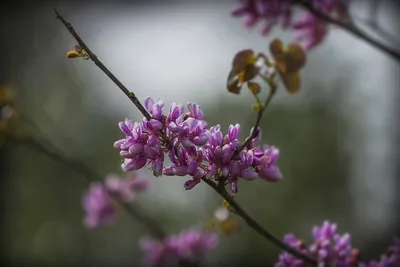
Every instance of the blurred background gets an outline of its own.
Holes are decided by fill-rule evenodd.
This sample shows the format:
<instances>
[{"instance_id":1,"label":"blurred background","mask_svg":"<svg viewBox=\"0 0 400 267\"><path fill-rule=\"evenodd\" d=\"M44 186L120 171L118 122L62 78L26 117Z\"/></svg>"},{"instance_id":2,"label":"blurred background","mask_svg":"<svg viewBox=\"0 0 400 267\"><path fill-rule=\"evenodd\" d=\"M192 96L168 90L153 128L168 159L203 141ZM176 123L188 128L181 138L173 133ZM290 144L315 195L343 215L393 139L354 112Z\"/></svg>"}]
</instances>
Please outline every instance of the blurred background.
<instances>
[{"instance_id":1,"label":"blurred background","mask_svg":"<svg viewBox=\"0 0 400 267\"><path fill-rule=\"evenodd\" d=\"M121 174L119 152L113 148L113 142L123 137L116 123L126 118L139 120L143 117L105 74L89 61L66 59L66 53L77 43L60 22L55 20L53 5L69 21L92 50L115 75L142 100L147 96L163 98L167 108L172 102L196 102L200 104L210 125L220 123L225 132L229 125L238 123L242 126L241 139L246 137L255 120L256 114L250 107L255 100L246 89L239 95L228 94L225 85L233 57L239 50L248 48L268 54L268 43L276 37L287 43L294 40L293 33L276 29L267 37L259 36L259 29L246 30L239 19L231 17L229 12L237 6L237 1L90 1L83 3L73 1L22 3L0 7L0 43L2 51L0 85L10 85L16 95L18 110L17 132L25 135L45 138L68 157L82 162L102 176L112 173ZM353 246L360 249L364 258L377 258L390 245L392 234L400 233L399 190L400 185L398 105L399 63L362 41L340 29L332 28L325 43L308 54L307 64L302 72L303 86L300 94L288 95L281 87L262 120L263 142L279 147L281 152L279 164L285 179L277 185L258 181L241 184L236 200L263 225L280 237L291 231L306 242L311 241L311 228L327 220L338 223L338 233L351 233ZM2 192L3 202L2 247L4 259L11 263L37 263L43 266L82 263L110 266L139 266L142 256L137 240L148 231L122 211L115 224L95 230L84 229L81 200L88 187L87 180L79 172L18 142L2 140ZM150 177L152 173L143 171L152 181L151 189L138 198L138 203L170 233L206 221L221 202L221 198L204 183L189 191L182 190L185 177ZM219 246L209 259L207 266L238 265L255 262L270 266L277 260L279 251L238 219L242 225L239 233L222 238ZM399 4L394 1L382 1L378 20L396 38ZM354 10L358 16L368 16L368 1L361 1Z\"/></svg>"}]
</instances>

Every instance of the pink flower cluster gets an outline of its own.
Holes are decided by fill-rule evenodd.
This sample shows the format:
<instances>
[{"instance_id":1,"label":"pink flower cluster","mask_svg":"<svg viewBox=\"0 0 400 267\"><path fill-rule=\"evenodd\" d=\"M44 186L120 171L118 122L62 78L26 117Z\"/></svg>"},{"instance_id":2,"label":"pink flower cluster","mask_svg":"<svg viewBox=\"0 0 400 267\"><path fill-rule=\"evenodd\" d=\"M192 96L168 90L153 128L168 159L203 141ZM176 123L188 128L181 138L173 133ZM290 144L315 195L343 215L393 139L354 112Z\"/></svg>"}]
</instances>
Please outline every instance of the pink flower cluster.
<instances>
[{"instance_id":1,"label":"pink flower cluster","mask_svg":"<svg viewBox=\"0 0 400 267\"><path fill-rule=\"evenodd\" d=\"M245 23L246 27L250 28L254 27L257 23L262 21L264 25L261 31L261 35L267 35L273 27L281 23L283 29L292 28L295 32L297 37L302 45L308 50L313 48L320 44L324 39L328 30L328 24L324 21L319 19L309 12L302 12L297 19L293 20L293 8L297 1L291 0L243 0L240 6L231 13L235 16L243 16L245 19ZM330 16L336 15L338 17L343 17L349 4L350 0L312 0L307 2L321 12Z\"/></svg>"},{"instance_id":2,"label":"pink flower cluster","mask_svg":"<svg viewBox=\"0 0 400 267\"><path fill-rule=\"evenodd\" d=\"M312 232L314 241L312 245L307 248L304 243L296 239L296 238L293 234L289 234L284 237L284 242L304 253L318 260L318 262L328 264L333 267L349 267L354 266L358 259L358 251L351 248L351 239L349 234L340 235L336 234L337 225L325 221L321 227L314 227ZM284 251L279 257L279 261L274 267L307 267L306 263L292 255Z\"/></svg>"},{"instance_id":3,"label":"pink flower cluster","mask_svg":"<svg viewBox=\"0 0 400 267\"><path fill-rule=\"evenodd\" d=\"M395 236L397 237L394 237L392 246L390 246L386 253L383 254L379 260L375 260L363 263L360 263L358 267L396 267L400 266L400 236Z\"/></svg>"},{"instance_id":4,"label":"pink flower cluster","mask_svg":"<svg viewBox=\"0 0 400 267\"><path fill-rule=\"evenodd\" d=\"M86 214L84 221L84 224L89 228L95 228L101 225L110 223L114 221L116 216L116 204L113 198L115 198L125 203L132 202L136 193L145 191L149 185L149 180L139 177L133 173L129 173L125 179L112 175L107 177L105 183L92 183L88 191L83 198L83 208Z\"/></svg>"},{"instance_id":5,"label":"pink flower cluster","mask_svg":"<svg viewBox=\"0 0 400 267\"><path fill-rule=\"evenodd\" d=\"M140 246L145 254L145 259L144 261L146 266L172 266L181 261L187 261L194 262L201 261L204 257L207 254L215 248L218 242L218 238L216 234L212 233L196 228L191 228L183 231L176 235L167 236L164 240L150 239L142 239L140 242Z\"/></svg>"},{"instance_id":6,"label":"pink flower cluster","mask_svg":"<svg viewBox=\"0 0 400 267\"><path fill-rule=\"evenodd\" d=\"M120 155L125 159L121 167L125 171L142 169L145 165L150 166L155 176L165 175L170 176L191 176L191 179L185 182L184 189L191 189L203 179L211 179L218 180L224 176L235 194L238 190L238 179L251 180L258 178L272 182L280 181L283 177L279 169L276 165L279 155L279 150L272 146L256 147L255 143L261 139L261 130L256 138L246 148L235 154L236 149L240 147L241 143L238 139L240 128L239 124L229 126L227 135L223 134L219 125L210 127L204 119L204 115L199 105L192 103L187 104L188 112L184 113L184 108L182 104L173 103L167 114L163 114L164 103L159 99L155 101L148 97L144 103L152 118L148 121L145 117L142 122L133 122L127 119L118 125L126 137L115 142L114 147L120 149ZM165 154L171 160L171 165L165 166Z\"/></svg>"},{"instance_id":7,"label":"pink flower cluster","mask_svg":"<svg viewBox=\"0 0 400 267\"><path fill-rule=\"evenodd\" d=\"M312 232L314 242L308 247L301 241L296 238L293 234L289 234L284 237L284 242L300 251L304 254L308 255L316 259L319 263L326 264L333 267L352 267L356 266L361 267L395 267L400 266L400 238L395 238L395 244L389 250L389 252L382 256L379 262L375 261L365 263L359 262L360 256L359 250L352 248L351 243L351 238L349 234L340 235L336 233L337 225L329 222L325 221L321 227L315 226ZM279 260L274 267L307 267L308 265L302 260L295 257L287 252L284 252L279 255Z\"/></svg>"}]
</instances>

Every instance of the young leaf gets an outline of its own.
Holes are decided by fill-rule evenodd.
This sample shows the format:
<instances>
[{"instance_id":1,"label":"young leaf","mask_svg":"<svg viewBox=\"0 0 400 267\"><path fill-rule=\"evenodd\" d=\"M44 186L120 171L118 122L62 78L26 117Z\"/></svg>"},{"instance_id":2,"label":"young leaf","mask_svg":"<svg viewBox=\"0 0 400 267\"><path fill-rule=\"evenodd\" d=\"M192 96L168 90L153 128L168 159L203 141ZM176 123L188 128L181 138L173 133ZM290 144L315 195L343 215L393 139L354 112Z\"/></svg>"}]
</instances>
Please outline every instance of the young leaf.
<instances>
[{"instance_id":1,"label":"young leaf","mask_svg":"<svg viewBox=\"0 0 400 267\"><path fill-rule=\"evenodd\" d=\"M242 86L246 82L251 80L257 75L258 71L257 67L255 65L257 58L253 50L248 49L244 50L238 52L235 56L232 63L232 69L228 76L227 83L227 87L228 91L235 94L239 94Z\"/></svg>"},{"instance_id":2,"label":"young leaf","mask_svg":"<svg viewBox=\"0 0 400 267\"><path fill-rule=\"evenodd\" d=\"M296 44L289 44L285 49L282 42L282 41L278 39L274 39L270 44L270 51L275 61L275 65L278 72L281 78L286 89L290 93L295 93L299 91L301 87L301 83L300 70L305 65L306 61L306 55L303 49L300 45Z\"/></svg>"},{"instance_id":3,"label":"young leaf","mask_svg":"<svg viewBox=\"0 0 400 267\"><path fill-rule=\"evenodd\" d=\"M254 82L250 82L250 80L247 84L249 90L255 95L259 94L261 90L261 86L258 83Z\"/></svg>"}]
</instances>

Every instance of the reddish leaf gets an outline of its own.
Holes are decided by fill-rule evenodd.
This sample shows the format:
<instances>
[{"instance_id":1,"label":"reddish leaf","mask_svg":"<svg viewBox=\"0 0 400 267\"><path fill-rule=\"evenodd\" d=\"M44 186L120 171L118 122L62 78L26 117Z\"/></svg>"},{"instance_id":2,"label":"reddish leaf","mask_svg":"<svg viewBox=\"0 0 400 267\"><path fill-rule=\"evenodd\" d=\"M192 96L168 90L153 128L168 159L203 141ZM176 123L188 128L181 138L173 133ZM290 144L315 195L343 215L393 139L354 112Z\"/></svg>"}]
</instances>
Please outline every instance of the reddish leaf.
<instances>
[{"instance_id":1,"label":"reddish leaf","mask_svg":"<svg viewBox=\"0 0 400 267\"><path fill-rule=\"evenodd\" d=\"M254 95L259 94L261 90L261 86L258 83L254 82L248 82L247 84L248 88Z\"/></svg>"}]
</instances>

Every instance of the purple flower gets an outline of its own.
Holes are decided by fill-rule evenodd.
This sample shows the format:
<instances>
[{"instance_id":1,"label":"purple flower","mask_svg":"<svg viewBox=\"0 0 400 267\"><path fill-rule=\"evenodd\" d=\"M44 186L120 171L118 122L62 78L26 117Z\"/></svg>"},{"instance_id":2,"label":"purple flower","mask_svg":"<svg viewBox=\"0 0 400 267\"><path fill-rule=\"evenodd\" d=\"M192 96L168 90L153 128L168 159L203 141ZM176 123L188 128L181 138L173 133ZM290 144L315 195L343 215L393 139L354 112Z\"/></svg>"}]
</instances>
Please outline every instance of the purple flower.
<instances>
[{"instance_id":1,"label":"purple flower","mask_svg":"<svg viewBox=\"0 0 400 267\"><path fill-rule=\"evenodd\" d=\"M281 22L283 27L284 28L289 27L291 20L291 8L292 0L283 0L279 1L273 0L249 0L247 1L241 1L243 4L236 9L231 13L235 16L244 16L245 22L246 27L250 28L256 25L256 22L263 21L264 25L261 31L261 34L264 35L268 34L274 26Z\"/></svg>"},{"instance_id":2,"label":"purple flower","mask_svg":"<svg viewBox=\"0 0 400 267\"><path fill-rule=\"evenodd\" d=\"M84 221L85 226L89 228L95 228L102 224L111 223L115 218L116 211L114 206L108 193L101 183L95 183L90 186L88 193L84 196L83 203L83 207L86 213Z\"/></svg>"},{"instance_id":3,"label":"purple flower","mask_svg":"<svg viewBox=\"0 0 400 267\"><path fill-rule=\"evenodd\" d=\"M161 266L159 265L167 266L175 264L180 260L191 261L202 259L216 247L218 240L217 235L205 231L197 228L184 230L176 235L167 236L164 240L148 239L142 239L139 244L145 255L144 261L146 266Z\"/></svg>"},{"instance_id":4,"label":"purple flower","mask_svg":"<svg viewBox=\"0 0 400 267\"><path fill-rule=\"evenodd\" d=\"M232 15L238 17L244 17L246 27L250 28L254 27L257 23L262 22L264 26L262 27L261 34L264 35L268 34L274 27L280 24L283 29L293 28L297 37L307 50L311 49L322 43L327 33L328 27L326 22L316 18L314 15L307 11L302 14L299 19L292 21L293 8L297 1L287 0L242 0L240 6L232 12ZM351 0L315 0L313 1L308 1L313 7L321 12L338 19L344 18Z\"/></svg>"},{"instance_id":5,"label":"purple flower","mask_svg":"<svg viewBox=\"0 0 400 267\"><path fill-rule=\"evenodd\" d=\"M83 198L83 208L86 214L84 221L85 225L89 228L95 228L101 225L108 224L114 221L116 217L116 208L115 201L111 198L115 198L123 202L132 202L134 199L135 193L145 191L149 186L149 180L139 177L138 177L136 173L128 173L125 179L112 175L108 176L103 184L98 182L92 184Z\"/></svg>"},{"instance_id":6,"label":"purple flower","mask_svg":"<svg viewBox=\"0 0 400 267\"><path fill-rule=\"evenodd\" d=\"M142 177L138 177L137 173L131 172L123 179L117 176L111 175L107 177L104 186L108 193L113 197L117 197L125 202L130 202L134 199L135 193L139 192L143 192L147 190L149 186L149 180Z\"/></svg>"},{"instance_id":7,"label":"purple flower","mask_svg":"<svg viewBox=\"0 0 400 267\"><path fill-rule=\"evenodd\" d=\"M261 138L261 130L248 146L242 149L239 153L235 151L240 147L241 143L238 139L240 132L240 124L229 126L227 134L222 133L220 125L209 127L204 118L204 114L199 105L192 103L187 104L188 112L185 113L183 104L172 103L168 114L163 114L164 103L159 99L155 101L148 97L145 101L145 105L152 117L149 121L145 117L141 123L127 120L118 124L125 138L115 142L114 146L120 150L120 154L124 159L121 168L125 171L140 169L147 165L152 169L155 176L165 175L170 176L191 176L184 184L184 189L190 190L200 183L201 179L225 179L234 193L238 192L238 185L239 179L250 181L259 178L272 182L280 181L283 177L276 165L279 153L275 147L265 146L263 150L255 145ZM165 154L173 163L165 167L164 161Z\"/></svg>"},{"instance_id":8,"label":"purple flower","mask_svg":"<svg viewBox=\"0 0 400 267\"><path fill-rule=\"evenodd\" d=\"M384 253L381 257L379 261L373 260L375 261L364 262L360 263L357 267L395 267L400 266L400 236L397 236L393 238L393 245L389 247L389 248L386 253Z\"/></svg>"},{"instance_id":9,"label":"purple flower","mask_svg":"<svg viewBox=\"0 0 400 267\"><path fill-rule=\"evenodd\" d=\"M340 18L344 16L346 11L350 4L351 0L314 0L313 3L314 7L319 10L323 12L331 15L332 16L336 11L336 16Z\"/></svg>"},{"instance_id":10,"label":"purple flower","mask_svg":"<svg viewBox=\"0 0 400 267\"><path fill-rule=\"evenodd\" d=\"M359 262L360 254L358 250L351 247L351 238L349 234L340 235L336 233L337 225L329 222L325 221L322 226L318 226L314 227L312 233L314 241L308 248L292 234L289 234L284 237L284 242L300 251L304 254L317 259L320 264L328 264L333 267L352 267L356 266L361 267L395 267L400 266L400 238L395 236L393 244L384 255L382 255L379 261ZM305 267L309 266L301 260L286 252L280 253L280 255L275 267Z\"/></svg>"},{"instance_id":11,"label":"purple flower","mask_svg":"<svg viewBox=\"0 0 400 267\"><path fill-rule=\"evenodd\" d=\"M267 180L265 181L275 182L280 181L283 177L278 167L275 165L278 159L279 155L279 151L277 148L273 147L266 147L261 157L260 157L258 162L259 164L257 168L260 178Z\"/></svg>"},{"instance_id":12,"label":"purple flower","mask_svg":"<svg viewBox=\"0 0 400 267\"><path fill-rule=\"evenodd\" d=\"M298 259L294 256L288 252L284 252L279 255L279 260L275 267L306 267L306 265L302 260ZM305 249L305 245L300 241L292 234L287 234L284 238L284 242L289 245L304 253L305 254L307 254L307 250Z\"/></svg>"},{"instance_id":13,"label":"purple flower","mask_svg":"<svg viewBox=\"0 0 400 267\"><path fill-rule=\"evenodd\" d=\"M328 23L318 18L312 14L305 12L300 14L299 18L291 25L295 31L296 37L304 47L306 50L310 50L322 43L326 36L328 29Z\"/></svg>"},{"instance_id":14,"label":"purple flower","mask_svg":"<svg viewBox=\"0 0 400 267\"><path fill-rule=\"evenodd\" d=\"M284 242L300 251L304 254L308 255L316 259L321 263L328 264L333 267L352 267L358 260L358 250L353 249L351 246L350 234L338 235L336 232L337 228L336 224L325 221L321 227L314 227L312 233L314 241L308 248L292 234L289 234L284 237ZM307 266L302 260L284 251L279 257L278 263L276 263L275 267L303 267Z\"/></svg>"}]
</instances>

